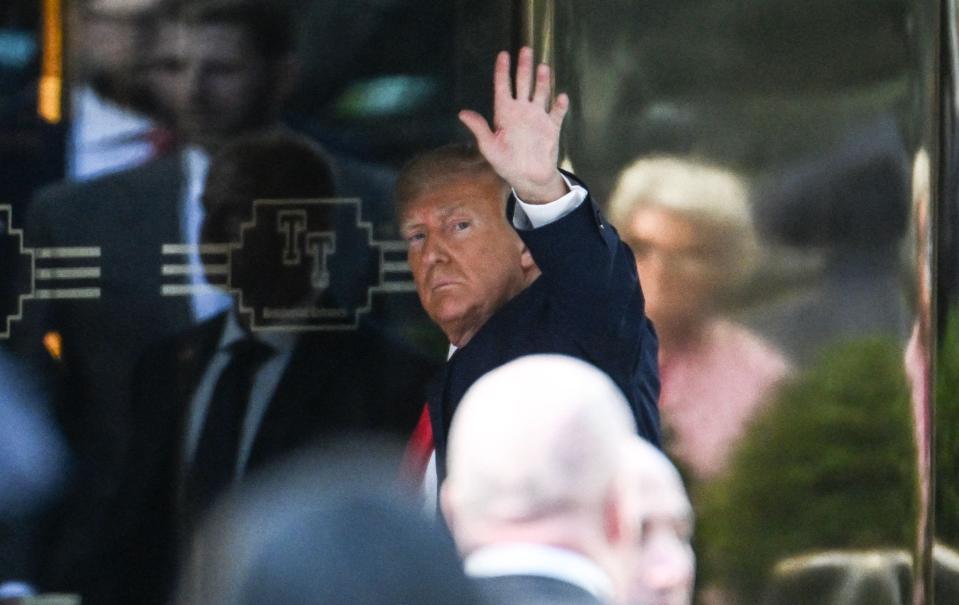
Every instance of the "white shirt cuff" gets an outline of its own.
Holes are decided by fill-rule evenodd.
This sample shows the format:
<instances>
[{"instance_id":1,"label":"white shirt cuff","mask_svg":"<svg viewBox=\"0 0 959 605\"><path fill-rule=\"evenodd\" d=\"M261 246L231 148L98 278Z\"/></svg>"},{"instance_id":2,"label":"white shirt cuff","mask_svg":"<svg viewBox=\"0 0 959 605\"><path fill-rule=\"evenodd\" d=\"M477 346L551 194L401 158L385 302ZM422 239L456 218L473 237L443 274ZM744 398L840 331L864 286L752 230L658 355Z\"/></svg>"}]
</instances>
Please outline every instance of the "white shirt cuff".
<instances>
[{"instance_id":1,"label":"white shirt cuff","mask_svg":"<svg viewBox=\"0 0 959 605\"><path fill-rule=\"evenodd\" d=\"M570 181L565 175L561 175L570 191L555 201L544 204L529 204L519 199L514 189L513 194L517 201L513 217L513 225L518 229L534 229L547 225L564 217L580 206L587 196L587 192L585 188Z\"/></svg>"}]
</instances>

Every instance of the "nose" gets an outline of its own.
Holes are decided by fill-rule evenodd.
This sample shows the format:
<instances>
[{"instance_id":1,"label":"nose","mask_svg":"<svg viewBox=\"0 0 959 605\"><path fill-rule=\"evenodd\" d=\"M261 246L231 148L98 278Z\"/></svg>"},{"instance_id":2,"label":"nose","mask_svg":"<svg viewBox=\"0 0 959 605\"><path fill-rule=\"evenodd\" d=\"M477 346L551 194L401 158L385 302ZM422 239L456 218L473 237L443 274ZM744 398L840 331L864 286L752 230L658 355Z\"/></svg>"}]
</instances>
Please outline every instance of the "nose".
<instances>
[{"instance_id":1,"label":"nose","mask_svg":"<svg viewBox=\"0 0 959 605\"><path fill-rule=\"evenodd\" d=\"M423 258L427 265L430 265L449 261L449 252L447 244L439 234L431 234L425 240L423 246Z\"/></svg>"},{"instance_id":2,"label":"nose","mask_svg":"<svg viewBox=\"0 0 959 605\"><path fill-rule=\"evenodd\" d=\"M189 65L183 72L181 76L182 80L181 85L183 89L185 98L192 104L203 101L206 97L205 92L205 76L202 69L198 66L194 65Z\"/></svg>"}]
</instances>

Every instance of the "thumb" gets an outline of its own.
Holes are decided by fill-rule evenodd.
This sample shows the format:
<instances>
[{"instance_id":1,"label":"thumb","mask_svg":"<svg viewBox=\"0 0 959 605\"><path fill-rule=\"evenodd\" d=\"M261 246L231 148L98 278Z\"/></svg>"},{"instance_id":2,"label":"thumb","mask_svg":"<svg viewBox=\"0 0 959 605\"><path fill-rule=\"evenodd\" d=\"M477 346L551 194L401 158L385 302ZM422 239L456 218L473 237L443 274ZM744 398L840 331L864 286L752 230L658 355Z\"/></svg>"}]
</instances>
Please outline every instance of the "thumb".
<instances>
[{"instance_id":1,"label":"thumb","mask_svg":"<svg viewBox=\"0 0 959 605\"><path fill-rule=\"evenodd\" d=\"M477 112L470 110L461 110L458 115L459 119L473 135L476 140L477 146L481 149L486 148L489 143L494 136L486 119Z\"/></svg>"}]
</instances>

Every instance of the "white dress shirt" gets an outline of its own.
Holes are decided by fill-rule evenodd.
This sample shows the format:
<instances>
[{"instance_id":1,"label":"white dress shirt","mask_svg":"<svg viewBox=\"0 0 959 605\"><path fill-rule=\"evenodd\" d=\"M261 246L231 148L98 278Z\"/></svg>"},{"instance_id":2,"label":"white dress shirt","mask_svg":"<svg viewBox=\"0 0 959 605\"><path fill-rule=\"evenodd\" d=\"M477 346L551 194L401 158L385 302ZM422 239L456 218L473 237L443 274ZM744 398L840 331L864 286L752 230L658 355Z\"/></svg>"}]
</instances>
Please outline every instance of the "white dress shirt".
<instances>
[{"instance_id":1,"label":"white dress shirt","mask_svg":"<svg viewBox=\"0 0 959 605\"><path fill-rule=\"evenodd\" d=\"M566 216L581 205L588 195L585 188L569 180L565 175L561 175L569 190L566 194L554 201L544 204L530 204L521 200L514 190L513 194L518 202L514 211L513 223L516 228L524 230L539 228L556 221Z\"/></svg>"},{"instance_id":2,"label":"white dress shirt","mask_svg":"<svg viewBox=\"0 0 959 605\"><path fill-rule=\"evenodd\" d=\"M75 89L71 96L71 119L67 157L67 173L72 180L81 181L141 165L153 157L154 150L149 138L149 134L154 125L149 119L101 97L91 87L84 85Z\"/></svg>"},{"instance_id":3,"label":"white dress shirt","mask_svg":"<svg viewBox=\"0 0 959 605\"><path fill-rule=\"evenodd\" d=\"M182 155L183 171L186 176L183 191L181 195L180 214L181 236L184 243L194 246L188 256L188 261L190 268L190 281L194 289L191 299L193 317L196 322L201 322L229 308L232 304L232 297L221 289L209 285L205 277L200 252L195 248L200 242L200 233L205 214L202 197L210 161L208 153L197 147L192 146L185 149Z\"/></svg>"}]
</instances>

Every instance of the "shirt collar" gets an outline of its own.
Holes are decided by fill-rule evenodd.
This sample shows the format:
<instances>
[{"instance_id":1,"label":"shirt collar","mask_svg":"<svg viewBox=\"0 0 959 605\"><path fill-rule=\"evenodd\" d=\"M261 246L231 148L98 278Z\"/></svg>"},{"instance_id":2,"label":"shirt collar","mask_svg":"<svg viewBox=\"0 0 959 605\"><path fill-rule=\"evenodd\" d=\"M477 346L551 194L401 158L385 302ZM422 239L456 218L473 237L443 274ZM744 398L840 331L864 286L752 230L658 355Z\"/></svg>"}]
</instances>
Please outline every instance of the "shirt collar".
<instances>
[{"instance_id":1,"label":"shirt collar","mask_svg":"<svg viewBox=\"0 0 959 605\"><path fill-rule=\"evenodd\" d=\"M208 153L201 148L196 146L189 146L184 149L182 158L190 186L202 190L204 184L210 161L210 157Z\"/></svg>"},{"instance_id":2,"label":"shirt collar","mask_svg":"<svg viewBox=\"0 0 959 605\"><path fill-rule=\"evenodd\" d=\"M613 594L613 584L608 575L595 563L583 555L570 550L552 546L528 543L516 543L488 546L476 550L467 557L464 564L467 575L474 577L491 577L511 575L527 575L547 577L570 583L585 589L601 600L609 600Z\"/></svg>"}]
</instances>

